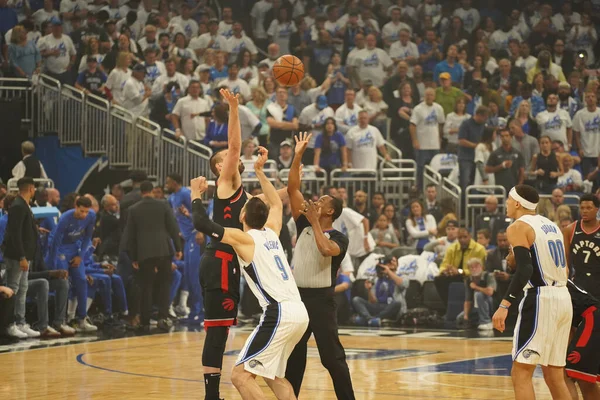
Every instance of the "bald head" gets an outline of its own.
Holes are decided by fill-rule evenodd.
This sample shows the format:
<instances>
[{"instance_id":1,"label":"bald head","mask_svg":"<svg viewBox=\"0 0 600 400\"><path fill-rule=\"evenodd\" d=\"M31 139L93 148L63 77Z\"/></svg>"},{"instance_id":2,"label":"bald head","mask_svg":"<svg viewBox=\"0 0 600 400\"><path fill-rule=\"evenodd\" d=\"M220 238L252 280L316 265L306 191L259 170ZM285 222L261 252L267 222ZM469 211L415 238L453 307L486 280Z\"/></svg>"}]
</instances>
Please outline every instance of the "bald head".
<instances>
[{"instance_id":1,"label":"bald head","mask_svg":"<svg viewBox=\"0 0 600 400\"><path fill-rule=\"evenodd\" d=\"M115 196L114 196L110 194L107 194L102 197L101 202L102 207L105 211L113 214L117 212L119 208L119 203Z\"/></svg>"},{"instance_id":2,"label":"bald head","mask_svg":"<svg viewBox=\"0 0 600 400\"><path fill-rule=\"evenodd\" d=\"M490 213L495 213L497 210L498 204L498 200L495 196L489 195L485 200L485 207L487 212Z\"/></svg>"},{"instance_id":3,"label":"bald head","mask_svg":"<svg viewBox=\"0 0 600 400\"><path fill-rule=\"evenodd\" d=\"M60 202L60 193L57 189L53 188L49 188L48 190L47 188L48 202L49 204L57 208Z\"/></svg>"}]
</instances>

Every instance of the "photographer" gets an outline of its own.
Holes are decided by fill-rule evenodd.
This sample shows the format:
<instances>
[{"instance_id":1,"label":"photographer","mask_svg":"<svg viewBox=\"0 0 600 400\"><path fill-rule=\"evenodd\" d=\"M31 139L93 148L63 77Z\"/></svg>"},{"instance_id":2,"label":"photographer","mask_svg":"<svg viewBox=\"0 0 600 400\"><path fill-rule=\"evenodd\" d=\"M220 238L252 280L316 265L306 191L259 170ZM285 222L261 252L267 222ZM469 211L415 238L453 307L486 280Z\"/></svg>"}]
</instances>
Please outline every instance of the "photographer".
<instances>
[{"instance_id":1,"label":"photographer","mask_svg":"<svg viewBox=\"0 0 600 400\"><path fill-rule=\"evenodd\" d=\"M382 320L387 320L391 322L397 321L406 311L405 291L409 284L409 280L397 275L398 261L396 257L387 257L382 259L376 267L376 277L365 282L365 287L369 290L368 295L368 301L361 297L357 296L352 299L352 303L355 310L364 320L370 327L380 327Z\"/></svg>"},{"instance_id":2,"label":"photographer","mask_svg":"<svg viewBox=\"0 0 600 400\"><path fill-rule=\"evenodd\" d=\"M487 271L483 271L483 264L481 259L477 258L472 258L467 262L471 275L465 279L465 296L464 311L459 314L456 320L457 326L468 325L470 321L478 323L478 330L492 330L491 313L493 302L492 297L496 289L496 281L493 273Z\"/></svg>"}]
</instances>

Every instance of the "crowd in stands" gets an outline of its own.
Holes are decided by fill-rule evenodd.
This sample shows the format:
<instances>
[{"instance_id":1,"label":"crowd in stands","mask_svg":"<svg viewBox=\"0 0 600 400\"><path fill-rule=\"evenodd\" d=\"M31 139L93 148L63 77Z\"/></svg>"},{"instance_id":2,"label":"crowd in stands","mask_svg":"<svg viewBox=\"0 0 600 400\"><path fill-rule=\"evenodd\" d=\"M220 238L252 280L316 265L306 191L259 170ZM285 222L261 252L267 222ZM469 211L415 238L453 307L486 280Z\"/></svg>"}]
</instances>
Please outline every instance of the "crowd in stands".
<instances>
[{"instance_id":1,"label":"crowd in stands","mask_svg":"<svg viewBox=\"0 0 600 400\"><path fill-rule=\"evenodd\" d=\"M41 73L154 121L177 137L202 143L215 151L227 147L227 105L220 100L219 88L227 88L241 96L240 117L244 143L241 157L250 174L257 144L267 146L279 170L290 167L293 156L293 132L308 131L314 133L303 162L317 171L377 169L382 160L391 160L386 141L400 149L402 158L416 160L417 179L406 200L391 199L388 193L347 192L343 187L322 187L322 192L343 198L347 206L336 225L350 237L349 258L338 279L342 319L377 326L384 320L397 321L406 310L406 292L409 288L398 247L410 247L415 254L429 254L439 266L439 275L431 277L443 302L447 302L450 283L466 281L463 320L478 319L483 329L489 329L489 299L511 278L503 260L507 252L505 228L509 225L494 194L485 199L485 211L477 217L474 231L460 220L455 203L448 197L440 201L437 186L424 184L423 175L426 164L441 170L464 191L471 185L497 185L508 191L517 183L530 183L549 197L540 204L539 211L564 227L578 215L565 201L565 196L598 190L600 145L599 72L596 57L600 9L593 1L563 1L558 5L532 0L502 4L498 1L330 0L189 1L115 0L0 0L0 28L4 75L36 80ZM95 234L100 239L93 257L117 268L119 257L119 219L127 205L119 185L102 199ZM304 62L305 78L295 87L279 87L270 70L282 54L294 54ZM33 149L24 147L24 164L13 171L15 178L23 177ZM373 271L368 279L358 279L361 265L367 261ZM164 200L163 182L157 182L155 197ZM293 248L295 227L289 223L289 249ZM62 212L74 207L76 195L68 195L69 203ZM478 315L469 304L487 305ZM187 297L177 305L185 311ZM113 226L107 234L103 224Z\"/></svg>"}]
</instances>

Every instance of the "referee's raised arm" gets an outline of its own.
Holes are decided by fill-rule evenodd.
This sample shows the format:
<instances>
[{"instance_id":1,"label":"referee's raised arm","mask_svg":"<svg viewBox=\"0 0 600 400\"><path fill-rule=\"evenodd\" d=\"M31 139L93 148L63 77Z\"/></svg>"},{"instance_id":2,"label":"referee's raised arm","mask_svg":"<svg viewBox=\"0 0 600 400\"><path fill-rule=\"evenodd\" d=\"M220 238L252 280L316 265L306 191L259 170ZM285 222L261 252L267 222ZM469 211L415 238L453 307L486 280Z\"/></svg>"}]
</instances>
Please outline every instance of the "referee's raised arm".
<instances>
[{"instance_id":1,"label":"referee's raised arm","mask_svg":"<svg viewBox=\"0 0 600 400\"><path fill-rule=\"evenodd\" d=\"M302 157L307 147L312 134L305 132L295 136L296 145L295 148L295 155L290 170L288 178L288 185L287 189L293 218L296 220L301 216L301 211L303 208L304 198L300 190L301 186L301 163Z\"/></svg>"}]
</instances>

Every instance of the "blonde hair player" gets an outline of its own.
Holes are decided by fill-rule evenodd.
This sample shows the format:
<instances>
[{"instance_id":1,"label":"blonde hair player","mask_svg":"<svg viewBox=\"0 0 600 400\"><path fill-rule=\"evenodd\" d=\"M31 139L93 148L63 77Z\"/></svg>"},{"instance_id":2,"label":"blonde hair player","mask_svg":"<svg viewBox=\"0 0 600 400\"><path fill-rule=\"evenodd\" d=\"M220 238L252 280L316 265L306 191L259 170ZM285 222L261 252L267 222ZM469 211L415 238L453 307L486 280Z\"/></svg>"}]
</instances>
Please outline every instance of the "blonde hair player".
<instances>
[{"instance_id":1,"label":"blonde hair player","mask_svg":"<svg viewBox=\"0 0 600 400\"><path fill-rule=\"evenodd\" d=\"M514 333L512 354L513 360L511 375L516 398L520 400L531 400L535 399L532 377L537 364L542 367L544 378L554 400L571 400L564 376L565 358L572 318L571 298L567 286L568 273L567 262L562 233L558 226L548 219L536 213L539 195L533 187L526 185L517 185L510 190L506 203L507 215L516 221L507 228L507 236L514 253L514 261L517 267L506 294L493 318L493 327L501 332L505 331L505 322L510 306L524 289L524 295L519 308L519 315Z\"/></svg>"}]
</instances>

